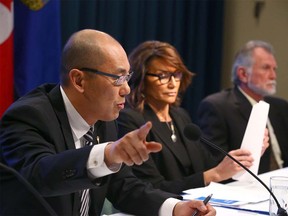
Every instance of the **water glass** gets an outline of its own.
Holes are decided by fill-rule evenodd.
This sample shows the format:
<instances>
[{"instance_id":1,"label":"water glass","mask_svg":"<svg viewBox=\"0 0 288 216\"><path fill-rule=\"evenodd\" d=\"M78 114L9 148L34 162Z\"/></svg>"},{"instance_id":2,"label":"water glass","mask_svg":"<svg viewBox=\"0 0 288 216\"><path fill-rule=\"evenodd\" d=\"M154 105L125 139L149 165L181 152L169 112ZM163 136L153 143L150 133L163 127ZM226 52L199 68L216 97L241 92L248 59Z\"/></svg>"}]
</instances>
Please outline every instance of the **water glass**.
<instances>
[{"instance_id":1,"label":"water glass","mask_svg":"<svg viewBox=\"0 0 288 216\"><path fill-rule=\"evenodd\" d=\"M278 201L281 207L287 211L288 211L288 176L273 176L271 177L270 178L270 188L273 193ZM270 194L269 205L269 212L270 216L277 216L277 213L278 207L275 201L271 195Z\"/></svg>"}]
</instances>

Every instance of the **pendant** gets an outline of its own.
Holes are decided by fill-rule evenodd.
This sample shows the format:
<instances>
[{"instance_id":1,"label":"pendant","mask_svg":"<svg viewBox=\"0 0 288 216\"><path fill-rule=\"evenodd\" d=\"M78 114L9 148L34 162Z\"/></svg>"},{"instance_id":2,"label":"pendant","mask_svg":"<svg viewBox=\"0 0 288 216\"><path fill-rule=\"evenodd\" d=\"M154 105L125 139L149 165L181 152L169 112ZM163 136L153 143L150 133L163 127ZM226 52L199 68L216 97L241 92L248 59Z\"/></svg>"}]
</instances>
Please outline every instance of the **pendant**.
<instances>
[{"instance_id":1,"label":"pendant","mask_svg":"<svg viewBox=\"0 0 288 216\"><path fill-rule=\"evenodd\" d=\"M177 138L175 134L172 134L171 137L172 141L175 142L177 141Z\"/></svg>"},{"instance_id":2,"label":"pendant","mask_svg":"<svg viewBox=\"0 0 288 216\"><path fill-rule=\"evenodd\" d=\"M173 121L171 120L170 124L170 128L172 133L171 138L174 143L177 141L177 137L175 131ZM169 128L169 125L168 126Z\"/></svg>"}]
</instances>

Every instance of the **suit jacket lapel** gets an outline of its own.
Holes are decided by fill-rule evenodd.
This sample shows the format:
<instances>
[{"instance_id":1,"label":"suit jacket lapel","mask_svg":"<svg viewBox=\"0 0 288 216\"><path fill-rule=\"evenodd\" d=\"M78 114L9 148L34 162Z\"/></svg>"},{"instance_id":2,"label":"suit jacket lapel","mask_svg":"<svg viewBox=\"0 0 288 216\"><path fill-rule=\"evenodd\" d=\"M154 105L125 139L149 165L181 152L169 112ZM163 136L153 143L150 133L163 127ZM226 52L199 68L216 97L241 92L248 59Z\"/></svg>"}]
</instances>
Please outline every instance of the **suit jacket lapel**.
<instances>
[{"instance_id":1,"label":"suit jacket lapel","mask_svg":"<svg viewBox=\"0 0 288 216\"><path fill-rule=\"evenodd\" d=\"M180 117L180 113L175 110L175 108L171 107L170 110L170 114L176 127L178 130L178 132L182 141L183 141L184 145L187 146L187 142L189 142L189 140L185 137L184 132L184 127L185 127L187 123L183 121Z\"/></svg>"},{"instance_id":2,"label":"suit jacket lapel","mask_svg":"<svg viewBox=\"0 0 288 216\"><path fill-rule=\"evenodd\" d=\"M195 157L196 159L199 157L197 156L192 156L192 153L198 152L196 145L192 144L190 140L188 140L184 134L184 129L188 122L190 123L190 118L187 122L183 121L183 120L181 112L176 111L174 107L171 107L170 110L170 114L173 119L175 126L178 130L179 137L176 138L181 139L182 142L186 148L187 153L188 151L188 156L195 171L196 170L195 167L197 164L197 160L195 162ZM179 153L178 157L181 163L184 164L183 161L184 157L180 154Z\"/></svg>"},{"instance_id":3,"label":"suit jacket lapel","mask_svg":"<svg viewBox=\"0 0 288 216\"><path fill-rule=\"evenodd\" d=\"M100 143L117 140L118 139L117 134L117 124L113 121L106 122L102 121L98 120L94 126L95 127L94 132L94 140L98 135L99 140L99 144Z\"/></svg>"},{"instance_id":4,"label":"suit jacket lapel","mask_svg":"<svg viewBox=\"0 0 288 216\"><path fill-rule=\"evenodd\" d=\"M166 146L175 156L182 164L184 163L183 158L183 156L182 156L174 142L170 139L171 134L165 133L162 129L162 125L161 123L154 112L149 106L145 106L144 114L143 115L145 120L148 121L152 121L153 123L153 125L151 131L154 135L156 140L154 141L157 141ZM175 120L173 114L173 119Z\"/></svg>"},{"instance_id":5,"label":"suit jacket lapel","mask_svg":"<svg viewBox=\"0 0 288 216\"><path fill-rule=\"evenodd\" d=\"M48 93L48 97L53 107L61 128L67 149L73 149L76 147L75 146L70 125L69 123L67 114L65 108L64 103L60 90L60 85L57 85L56 87L51 90L52 91Z\"/></svg>"},{"instance_id":6,"label":"suit jacket lapel","mask_svg":"<svg viewBox=\"0 0 288 216\"><path fill-rule=\"evenodd\" d=\"M60 151L64 151L68 149L75 149L75 146L71 129L68 119L68 117L65 108L63 99L60 90L60 85L56 85L47 95L47 96L54 109L55 115L56 115L59 122L60 128L62 132L63 137L62 138L65 143L65 145L66 149L58 149ZM72 195L73 202L72 207L73 205L73 215L78 215L80 205L80 201L79 194L75 193L70 195ZM59 148L59 145L55 145L57 149L58 148ZM60 141L60 136L59 139Z\"/></svg>"},{"instance_id":7,"label":"suit jacket lapel","mask_svg":"<svg viewBox=\"0 0 288 216\"><path fill-rule=\"evenodd\" d=\"M233 98L233 100L236 107L236 109L238 109L241 115L244 119L248 121L249 119L252 108L252 106L245 96L241 93L237 87L235 87L233 91L234 100Z\"/></svg>"}]
</instances>

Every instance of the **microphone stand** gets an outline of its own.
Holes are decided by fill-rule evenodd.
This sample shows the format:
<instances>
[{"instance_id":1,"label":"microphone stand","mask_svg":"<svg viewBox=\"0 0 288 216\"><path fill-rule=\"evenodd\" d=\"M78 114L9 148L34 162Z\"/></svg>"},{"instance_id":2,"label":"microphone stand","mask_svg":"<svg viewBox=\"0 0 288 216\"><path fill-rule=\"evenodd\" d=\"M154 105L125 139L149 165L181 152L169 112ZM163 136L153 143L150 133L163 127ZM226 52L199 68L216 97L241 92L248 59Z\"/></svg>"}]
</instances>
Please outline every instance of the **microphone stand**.
<instances>
[{"instance_id":1,"label":"microphone stand","mask_svg":"<svg viewBox=\"0 0 288 216\"><path fill-rule=\"evenodd\" d=\"M39 193L30 183L15 170L12 168L7 166L7 165L0 163L0 169L3 169L4 171L8 171L9 173L14 175L26 188L29 192L31 192L42 205L49 214L49 215L53 216L57 216L57 215L53 209L50 206ZM16 206L15 208L17 208Z\"/></svg>"},{"instance_id":2,"label":"microphone stand","mask_svg":"<svg viewBox=\"0 0 288 216\"><path fill-rule=\"evenodd\" d=\"M281 207L278 201L275 196L265 183L256 175L248 169L241 163L228 153L210 141L204 137L202 137L201 135L200 140L212 147L218 150L231 159L244 169L246 171L250 174L262 184L269 192L271 196L272 196L276 203L278 208L277 215L278 216L288 216L287 211Z\"/></svg>"}]
</instances>

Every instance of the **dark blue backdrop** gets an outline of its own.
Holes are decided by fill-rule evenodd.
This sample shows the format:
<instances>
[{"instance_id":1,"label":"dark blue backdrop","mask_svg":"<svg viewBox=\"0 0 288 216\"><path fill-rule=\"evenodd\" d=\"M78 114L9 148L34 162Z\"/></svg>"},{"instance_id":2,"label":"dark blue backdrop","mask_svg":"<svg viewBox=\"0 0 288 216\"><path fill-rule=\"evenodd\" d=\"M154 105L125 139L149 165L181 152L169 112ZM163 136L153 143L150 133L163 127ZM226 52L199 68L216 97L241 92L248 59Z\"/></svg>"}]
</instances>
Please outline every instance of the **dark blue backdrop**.
<instances>
[{"instance_id":1,"label":"dark blue backdrop","mask_svg":"<svg viewBox=\"0 0 288 216\"><path fill-rule=\"evenodd\" d=\"M224 4L223 0L122 0L101 0L95 1L71 0L69 1L62 1L61 9L62 21L62 41L64 42L74 31L85 28L92 28L104 31L110 34L120 42L128 53L141 42L153 39L169 42L177 48L188 68L197 74L184 97L182 106L188 110L192 118L194 119L196 109L201 99L205 96L220 89L222 52L222 37Z\"/></svg>"},{"instance_id":2,"label":"dark blue backdrop","mask_svg":"<svg viewBox=\"0 0 288 216\"><path fill-rule=\"evenodd\" d=\"M72 33L81 29L90 28L101 30L108 33L117 39L128 53L140 43L146 40L156 40L165 41L175 46L178 50L189 69L197 74L184 97L182 106L188 110L193 120L200 100L205 96L220 89L222 52L222 35L224 0L61 0L42 1L47 4L42 8L33 9L23 5L22 1L15 1L15 85L17 96L21 96L38 85L45 82L58 82L60 51L61 47Z\"/></svg>"}]
</instances>

